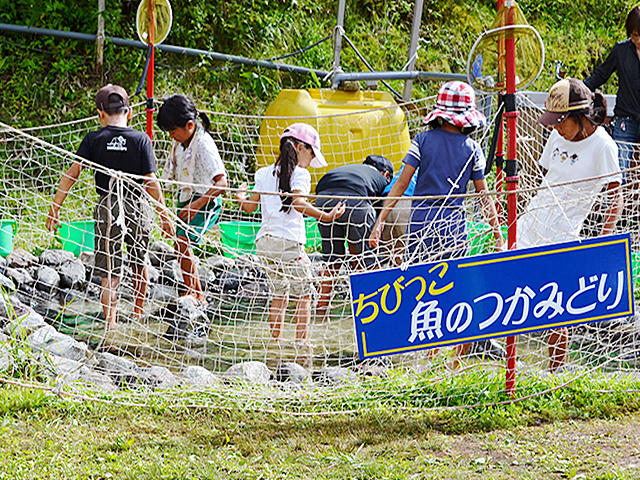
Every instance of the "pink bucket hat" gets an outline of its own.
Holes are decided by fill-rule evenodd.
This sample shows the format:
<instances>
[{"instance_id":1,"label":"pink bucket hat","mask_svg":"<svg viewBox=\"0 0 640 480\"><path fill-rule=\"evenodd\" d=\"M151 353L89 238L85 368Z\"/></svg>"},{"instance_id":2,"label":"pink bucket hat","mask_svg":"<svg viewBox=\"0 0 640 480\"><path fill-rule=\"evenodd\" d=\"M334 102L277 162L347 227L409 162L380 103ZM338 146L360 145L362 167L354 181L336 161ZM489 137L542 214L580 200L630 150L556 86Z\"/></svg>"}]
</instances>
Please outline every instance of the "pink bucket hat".
<instances>
[{"instance_id":1,"label":"pink bucket hat","mask_svg":"<svg viewBox=\"0 0 640 480\"><path fill-rule=\"evenodd\" d=\"M443 85L439 90L435 106L432 112L424 118L424 123L429 123L437 118L441 118L458 127L480 127L486 125L486 119L484 115L476 109L475 97L475 93L472 87L466 83L458 81L450 81Z\"/></svg>"},{"instance_id":2,"label":"pink bucket hat","mask_svg":"<svg viewBox=\"0 0 640 480\"><path fill-rule=\"evenodd\" d=\"M296 123L287 127L282 133L281 138L289 137L294 138L311 146L315 156L309 165L314 168L322 168L328 166L328 165L321 151L321 143L319 134L315 128L307 124L301 123Z\"/></svg>"}]
</instances>

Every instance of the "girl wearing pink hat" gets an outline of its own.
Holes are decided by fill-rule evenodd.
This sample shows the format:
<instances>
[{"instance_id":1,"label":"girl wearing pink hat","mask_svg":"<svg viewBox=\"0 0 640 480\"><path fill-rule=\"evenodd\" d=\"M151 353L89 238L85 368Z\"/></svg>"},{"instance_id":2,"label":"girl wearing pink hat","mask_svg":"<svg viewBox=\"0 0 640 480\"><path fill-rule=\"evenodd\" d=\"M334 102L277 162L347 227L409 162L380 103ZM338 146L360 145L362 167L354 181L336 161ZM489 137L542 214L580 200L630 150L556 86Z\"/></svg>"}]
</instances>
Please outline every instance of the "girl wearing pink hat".
<instances>
[{"instance_id":1,"label":"girl wearing pink hat","mask_svg":"<svg viewBox=\"0 0 640 480\"><path fill-rule=\"evenodd\" d=\"M309 259L304 249L306 241L304 214L325 222L331 222L344 213L345 208L343 204L336 205L330 212L323 212L312 205L303 197L311 192L311 177L307 167L319 168L328 166L321 152L319 133L308 124L296 123L286 128L281 136L279 157L274 164L260 169L255 173L255 188L248 198L246 182L241 185L236 197L242 210L252 214L260 204L262 221L256 240L256 250L265 270L273 299L270 308L270 324L272 337L277 341L283 341L284 319L290 293L296 297L296 344L307 344L311 312L312 277Z\"/></svg>"}]
</instances>

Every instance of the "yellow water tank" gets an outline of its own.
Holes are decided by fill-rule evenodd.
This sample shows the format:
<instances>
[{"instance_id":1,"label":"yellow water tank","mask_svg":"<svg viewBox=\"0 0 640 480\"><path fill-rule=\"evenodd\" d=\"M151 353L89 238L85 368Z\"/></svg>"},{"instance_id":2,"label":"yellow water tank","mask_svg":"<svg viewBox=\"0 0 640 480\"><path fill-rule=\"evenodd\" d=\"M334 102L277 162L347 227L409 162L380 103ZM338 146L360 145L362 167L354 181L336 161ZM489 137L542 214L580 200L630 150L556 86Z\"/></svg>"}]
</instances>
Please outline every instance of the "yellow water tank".
<instances>
[{"instance_id":1,"label":"yellow water tank","mask_svg":"<svg viewBox=\"0 0 640 480\"><path fill-rule=\"evenodd\" d=\"M393 162L397 173L401 165L401 160L409 149L410 143L410 136L405 114L388 92L380 91L363 91L349 92L326 89L313 89L309 90L283 90L265 112L265 117L261 125L256 162L258 168L274 163L279 155L280 135L288 125L299 122L311 124L320 134L323 154L329 166L323 169L308 169L312 175L312 191L317 182L327 171L338 166L363 162L366 157L371 154L383 155Z\"/></svg>"}]
</instances>

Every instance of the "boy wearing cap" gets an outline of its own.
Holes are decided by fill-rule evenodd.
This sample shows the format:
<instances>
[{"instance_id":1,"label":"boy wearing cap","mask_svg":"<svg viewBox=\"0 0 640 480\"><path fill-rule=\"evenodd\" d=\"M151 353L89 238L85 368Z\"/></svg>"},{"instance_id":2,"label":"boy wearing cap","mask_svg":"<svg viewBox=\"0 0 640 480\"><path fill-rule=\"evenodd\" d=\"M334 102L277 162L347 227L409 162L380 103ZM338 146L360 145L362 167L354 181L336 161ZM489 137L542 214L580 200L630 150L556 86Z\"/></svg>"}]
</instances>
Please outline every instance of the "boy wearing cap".
<instances>
[{"instance_id":1,"label":"boy wearing cap","mask_svg":"<svg viewBox=\"0 0 640 480\"><path fill-rule=\"evenodd\" d=\"M338 167L329 171L321 178L316 187L316 194L332 196L338 198L316 198L316 207L323 211L329 211L340 202L344 203L346 208L344 214L330 223L319 222L318 226L322 239L322 253L328 268L323 271L323 275L332 277L339 271L340 265L346 260L345 237L347 238L350 252L358 257L354 258L357 263L369 266L374 259L362 257L366 247L365 241L376 220L376 212L371 199L361 197L380 197L393 176L394 170L393 164L385 157L377 155L369 155L362 164L347 165ZM317 306L316 316L322 320L326 315L329 305L333 282L329 280L321 284L321 291Z\"/></svg>"},{"instance_id":2,"label":"boy wearing cap","mask_svg":"<svg viewBox=\"0 0 640 480\"><path fill-rule=\"evenodd\" d=\"M517 246L521 248L578 240L582 226L600 192L605 188L608 193L608 204L601 235L611 234L622 212L623 202L620 190L622 179L619 166L617 145L601 126L606 116L606 100L600 92L593 94L582 81L571 78L559 81L550 89L545 106L546 111L537 122L553 129L538 163L546 170L542 183L543 187L529 203L526 213L518 219ZM553 373L565 365L568 345L568 328L549 331L549 369Z\"/></svg>"},{"instance_id":3,"label":"boy wearing cap","mask_svg":"<svg viewBox=\"0 0 640 480\"><path fill-rule=\"evenodd\" d=\"M109 331L117 326L116 317L117 287L119 283L122 269L122 243L126 241L133 274L135 297L133 318L141 318L148 281L148 267L144 261L151 234L153 216L151 204L145 194L144 189L159 204L156 208L161 218L162 230L166 236L174 236L174 227L164 206L164 198L155 175L156 167L151 141L147 135L126 125L132 114L127 93L123 88L115 85L107 85L96 94L96 103L101 129L86 134L76 154L90 162L74 161L62 178L46 219L46 228L56 231L60 224L60 208L85 166L94 166L94 180L99 199L94 209L95 231L95 271L102 279L101 301L106 322L105 327ZM116 179L109 174L107 169L137 176L142 178Z\"/></svg>"}]
</instances>

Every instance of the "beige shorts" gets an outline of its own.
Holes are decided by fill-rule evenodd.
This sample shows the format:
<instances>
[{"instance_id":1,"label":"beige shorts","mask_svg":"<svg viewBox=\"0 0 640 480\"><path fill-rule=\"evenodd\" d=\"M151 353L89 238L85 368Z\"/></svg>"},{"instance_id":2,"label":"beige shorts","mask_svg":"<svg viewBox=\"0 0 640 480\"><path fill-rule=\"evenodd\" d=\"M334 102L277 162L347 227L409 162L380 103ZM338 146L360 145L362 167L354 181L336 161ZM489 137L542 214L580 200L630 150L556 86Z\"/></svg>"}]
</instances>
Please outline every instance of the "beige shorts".
<instances>
[{"instance_id":1,"label":"beige shorts","mask_svg":"<svg viewBox=\"0 0 640 480\"><path fill-rule=\"evenodd\" d=\"M309 295L313 292L311 268L311 263L302 245L292 240L265 235L256 240L256 252L266 272L270 290L275 295L283 295L288 292L293 296L297 297Z\"/></svg>"}]
</instances>

